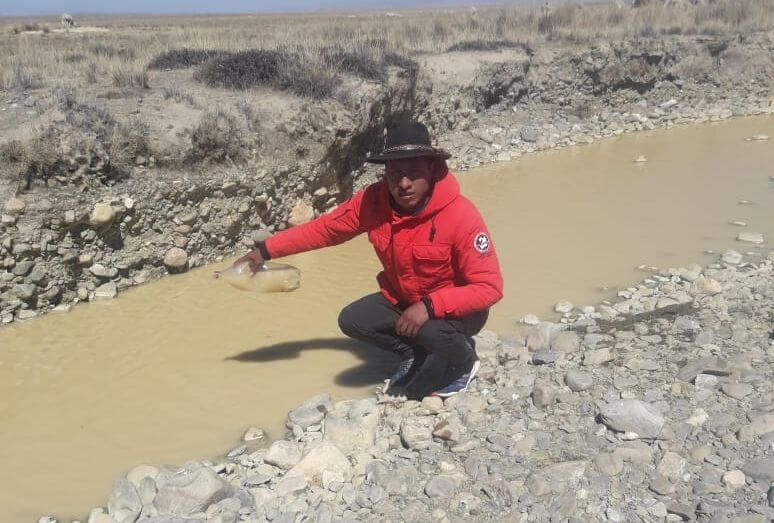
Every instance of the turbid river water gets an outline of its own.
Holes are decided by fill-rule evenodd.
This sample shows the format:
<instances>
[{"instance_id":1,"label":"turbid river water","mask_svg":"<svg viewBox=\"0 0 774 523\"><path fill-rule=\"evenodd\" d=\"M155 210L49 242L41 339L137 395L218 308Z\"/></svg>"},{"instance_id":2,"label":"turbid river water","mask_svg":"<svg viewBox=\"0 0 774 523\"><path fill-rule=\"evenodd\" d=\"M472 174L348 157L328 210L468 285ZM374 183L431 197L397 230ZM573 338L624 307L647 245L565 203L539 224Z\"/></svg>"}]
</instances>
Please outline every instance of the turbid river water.
<instances>
[{"instance_id":1,"label":"turbid river water","mask_svg":"<svg viewBox=\"0 0 774 523\"><path fill-rule=\"evenodd\" d=\"M105 503L113 479L138 463L161 464L215 456L237 443L248 426L264 427L271 436L280 436L285 413L310 395L328 390L335 400L363 396L390 371L393 360L377 351L343 339L335 325L340 307L374 289L377 263L365 238L341 246L289 258L303 273L302 289L288 294L256 294L237 291L211 277L211 270L227 266L226 262L128 291L115 300L80 306L67 314L53 315L0 329L0 520L35 521L43 513L83 518L90 507ZM627 286L645 276L635 268L641 264L668 267L713 260L704 250L734 248L743 252L767 253L769 249L735 242L736 235L743 231L763 233L771 247L774 239L774 147L771 141L747 142L745 136L774 133L774 118L752 118L622 137L583 147L532 155L513 162L475 170L460 176L464 192L478 205L490 226L504 272L507 296L494 308L488 327L505 335L517 328L516 321L529 311L550 318L553 304L564 298L581 306L606 297L599 287ZM728 224L734 219L748 222L745 229ZM639 155L646 155L648 163L632 162Z\"/></svg>"}]
</instances>

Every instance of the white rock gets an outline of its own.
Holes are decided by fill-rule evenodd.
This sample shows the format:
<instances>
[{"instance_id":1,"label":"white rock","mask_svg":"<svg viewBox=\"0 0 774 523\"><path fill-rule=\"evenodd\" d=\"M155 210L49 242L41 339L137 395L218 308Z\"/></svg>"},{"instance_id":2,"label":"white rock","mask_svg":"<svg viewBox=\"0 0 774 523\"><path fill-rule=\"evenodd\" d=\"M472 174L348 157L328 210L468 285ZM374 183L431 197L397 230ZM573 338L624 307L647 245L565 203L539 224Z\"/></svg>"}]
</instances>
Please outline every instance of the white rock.
<instances>
[{"instance_id":1,"label":"white rock","mask_svg":"<svg viewBox=\"0 0 774 523\"><path fill-rule=\"evenodd\" d=\"M640 155L633 161L636 163L644 163L648 161L646 157L644 155Z\"/></svg>"},{"instance_id":2,"label":"white rock","mask_svg":"<svg viewBox=\"0 0 774 523\"><path fill-rule=\"evenodd\" d=\"M722 261L728 264L735 265L739 264L742 259L742 254L736 251L732 250L728 250L723 253L721 257Z\"/></svg>"},{"instance_id":3,"label":"white rock","mask_svg":"<svg viewBox=\"0 0 774 523\"><path fill-rule=\"evenodd\" d=\"M248 442L253 441L260 440L265 438L265 433L262 429L254 427L250 427L245 433L243 437L243 441Z\"/></svg>"},{"instance_id":4,"label":"white rock","mask_svg":"<svg viewBox=\"0 0 774 523\"><path fill-rule=\"evenodd\" d=\"M728 490L736 490L744 486L746 481L745 474L741 470L736 469L723 473L722 481Z\"/></svg>"},{"instance_id":5,"label":"white rock","mask_svg":"<svg viewBox=\"0 0 774 523\"><path fill-rule=\"evenodd\" d=\"M282 440L277 440L269 448L264 458L265 463L278 467L284 470L290 469L298 463L301 459L301 449L298 443Z\"/></svg>"},{"instance_id":6,"label":"white rock","mask_svg":"<svg viewBox=\"0 0 774 523\"><path fill-rule=\"evenodd\" d=\"M326 441L322 441L312 445L298 463L287 472L286 477L294 477L298 476L303 477L310 482L317 478L321 478L324 472L327 471L342 476L347 482L352 476L352 468L348 459L336 446Z\"/></svg>"},{"instance_id":7,"label":"white rock","mask_svg":"<svg viewBox=\"0 0 774 523\"><path fill-rule=\"evenodd\" d=\"M743 221L735 220L736 221L731 221L730 224L738 227L746 227L747 225L747 223Z\"/></svg>"},{"instance_id":8,"label":"white rock","mask_svg":"<svg viewBox=\"0 0 774 523\"><path fill-rule=\"evenodd\" d=\"M103 203L99 203L94 206L88 222L93 226L102 226L110 224L115 217L116 213L111 205Z\"/></svg>"},{"instance_id":9,"label":"white rock","mask_svg":"<svg viewBox=\"0 0 774 523\"><path fill-rule=\"evenodd\" d=\"M6 203L4 207L5 211L12 215L22 214L26 206L25 202L18 198L14 197L9 199Z\"/></svg>"},{"instance_id":10,"label":"white rock","mask_svg":"<svg viewBox=\"0 0 774 523\"><path fill-rule=\"evenodd\" d=\"M743 242L756 244L760 244L764 242L764 236L760 233L750 233L744 232L746 233L741 233L737 236L737 240Z\"/></svg>"},{"instance_id":11,"label":"white rock","mask_svg":"<svg viewBox=\"0 0 774 523\"><path fill-rule=\"evenodd\" d=\"M571 302L567 301L560 301L555 305L554 309L556 312L563 313L568 313L572 311L574 307L574 306Z\"/></svg>"},{"instance_id":12,"label":"white rock","mask_svg":"<svg viewBox=\"0 0 774 523\"><path fill-rule=\"evenodd\" d=\"M686 421L687 424L694 426L699 426L705 423L709 418L709 416L704 409L698 407Z\"/></svg>"},{"instance_id":13,"label":"white rock","mask_svg":"<svg viewBox=\"0 0 774 523\"><path fill-rule=\"evenodd\" d=\"M116 283L111 281L104 284L96 288L95 293L95 300L101 300L112 299L116 297L117 293L117 288Z\"/></svg>"},{"instance_id":14,"label":"white rock","mask_svg":"<svg viewBox=\"0 0 774 523\"><path fill-rule=\"evenodd\" d=\"M528 325L534 326L539 324L540 322L539 318L536 315L532 314L526 314L521 320L522 323Z\"/></svg>"},{"instance_id":15,"label":"white rock","mask_svg":"<svg viewBox=\"0 0 774 523\"><path fill-rule=\"evenodd\" d=\"M657 472L665 477L676 481L681 479L686 464L686 460L678 454L670 451L666 451L661 461L657 467Z\"/></svg>"},{"instance_id":16,"label":"white rock","mask_svg":"<svg viewBox=\"0 0 774 523\"><path fill-rule=\"evenodd\" d=\"M655 407L647 403L637 400L619 400L604 405L600 411L600 418L603 423L613 430L620 432L636 432L641 438L657 438L661 433L665 420Z\"/></svg>"},{"instance_id":17,"label":"white rock","mask_svg":"<svg viewBox=\"0 0 774 523\"><path fill-rule=\"evenodd\" d=\"M692 283L689 292L693 295L715 295L722 292L722 285L717 281L711 278L701 277Z\"/></svg>"}]
</instances>

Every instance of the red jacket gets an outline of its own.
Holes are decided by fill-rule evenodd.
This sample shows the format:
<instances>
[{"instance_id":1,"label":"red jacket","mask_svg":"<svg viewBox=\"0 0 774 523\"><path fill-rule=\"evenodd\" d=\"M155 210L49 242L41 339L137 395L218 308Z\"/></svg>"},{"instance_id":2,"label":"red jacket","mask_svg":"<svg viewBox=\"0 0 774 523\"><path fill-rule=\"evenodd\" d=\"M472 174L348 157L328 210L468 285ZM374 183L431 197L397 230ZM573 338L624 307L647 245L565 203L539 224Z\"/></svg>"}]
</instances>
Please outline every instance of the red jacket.
<instances>
[{"instance_id":1,"label":"red jacket","mask_svg":"<svg viewBox=\"0 0 774 523\"><path fill-rule=\"evenodd\" d=\"M488 231L482 218L473 204L460 194L459 185L453 173L449 172L435 183L430 200L422 211L415 215L400 215L392 209L388 188L384 181L376 183L359 192L330 212L310 222L278 233L267 240L265 246L272 259L342 243L366 231L384 269L377 277L382 293L391 303L406 306L417 302L424 296L429 296L432 301L435 317L457 317L488 308L502 298L503 282L496 254Z\"/></svg>"}]
</instances>

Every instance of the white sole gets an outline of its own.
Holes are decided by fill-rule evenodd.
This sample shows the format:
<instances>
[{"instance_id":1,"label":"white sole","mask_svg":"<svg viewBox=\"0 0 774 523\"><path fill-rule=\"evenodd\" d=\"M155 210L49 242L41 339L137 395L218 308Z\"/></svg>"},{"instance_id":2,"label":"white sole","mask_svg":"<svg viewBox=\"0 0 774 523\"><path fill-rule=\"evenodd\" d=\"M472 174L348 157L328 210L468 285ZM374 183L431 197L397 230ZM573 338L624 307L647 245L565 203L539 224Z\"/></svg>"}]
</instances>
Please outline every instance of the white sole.
<instances>
[{"instance_id":1,"label":"white sole","mask_svg":"<svg viewBox=\"0 0 774 523\"><path fill-rule=\"evenodd\" d=\"M457 394L462 392L466 392L470 384L475 377L479 369L480 365L480 361L476 360L472 368L467 382L464 388L456 392L446 393L440 393L436 392L431 395L444 398L450 397Z\"/></svg>"}]
</instances>

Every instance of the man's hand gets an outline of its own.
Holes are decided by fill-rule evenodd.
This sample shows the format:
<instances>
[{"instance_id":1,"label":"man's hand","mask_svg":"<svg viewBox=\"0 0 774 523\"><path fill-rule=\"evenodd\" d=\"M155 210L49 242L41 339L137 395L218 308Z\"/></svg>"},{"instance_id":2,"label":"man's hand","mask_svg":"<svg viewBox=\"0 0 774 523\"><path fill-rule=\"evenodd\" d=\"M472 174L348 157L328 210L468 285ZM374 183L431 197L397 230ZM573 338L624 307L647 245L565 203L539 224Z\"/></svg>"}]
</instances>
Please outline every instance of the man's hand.
<instances>
[{"instance_id":1,"label":"man's hand","mask_svg":"<svg viewBox=\"0 0 774 523\"><path fill-rule=\"evenodd\" d=\"M249 252L235 261L232 265L232 267L244 262L248 263L248 267L253 275L257 272L262 269L265 260L259 250L257 249ZM213 275L216 279L220 277L221 273L217 270Z\"/></svg>"},{"instance_id":2,"label":"man's hand","mask_svg":"<svg viewBox=\"0 0 774 523\"><path fill-rule=\"evenodd\" d=\"M415 337L419 330L430 318L426 307L424 303L420 301L405 309L396 323L396 331L398 335L411 338Z\"/></svg>"}]
</instances>

